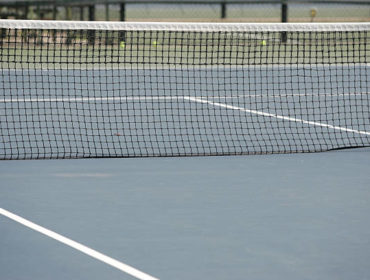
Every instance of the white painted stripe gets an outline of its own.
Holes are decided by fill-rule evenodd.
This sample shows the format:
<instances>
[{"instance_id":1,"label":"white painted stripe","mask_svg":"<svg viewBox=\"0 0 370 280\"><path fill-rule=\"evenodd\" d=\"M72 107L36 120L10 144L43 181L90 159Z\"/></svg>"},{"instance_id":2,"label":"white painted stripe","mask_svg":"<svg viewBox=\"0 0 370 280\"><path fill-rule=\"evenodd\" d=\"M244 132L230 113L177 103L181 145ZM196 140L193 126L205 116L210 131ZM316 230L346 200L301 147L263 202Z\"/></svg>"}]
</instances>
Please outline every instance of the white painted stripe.
<instances>
[{"instance_id":1,"label":"white painted stripe","mask_svg":"<svg viewBox=\"0 0 370 280\"><path fill-rule=\"evenodd\" d=\"M4 209L0 207L0 214L38 232L47 236L79 251L94 258L128 274L138 279L145 280L158 280L158 279L132 267L119 261L112 258L103 254L72 240L54 232L23 218Z\"/></svg>"},{"instance_id":2,"label":"white painted stripe","mask_svg":"<svg viewBox=\"0 0 370 280\"><path fill-rule=\"evenodd\" d=\"M198 98L191 97L187 97L188 100L200 103L208 104L229 109L237 110L266 117L271 117L284 120L301 123L311 125L330 128L331 129L355 133L367 135L370 135L370 132L363 131L346 128L318 122L304 120L302 119L285 116L269 113L264 112L262 111L252 110L241 107L234 106L216 102L214 102Z\"/></svg>"},{"instance_id":3,"label":"white painted stripe","mask_svg":"<svg viewBox=\"0 0 370 280\"><path fill-rule=\"evenodd\" d=\"M67 97L63 98L16 98L6 99L0 100L0 103L35 102L84 102L107 101L133 101L137 100L144 101L167 100L183 100L186 98L183 96L171 96L167 97L163 96L156 96L152 97L148 96L133 96L131 97L89 97L71 98Z\"/></svg>"},{"instance_id":4,"label":"white painted stripe","mask_svg":"<svg viewBox=\"0 0 370 280\"><path fill-rule=\"evenodd\" d=\"M195 97L189 96L139 96L117 97L75 97L53 98L18 98L16 97L4 99L0 99L0 103L16 103L37 102L41 103L46 102L85 102L116 101L120 102L139 101L150 101L171 100L180 101L189 100L189 98L212 99L226 100L229 99L252 98L260 97L265 98L278 98L301 97L306 97L310 96L323 97L327 98L341 96L354 96L369 95L369 92L360 92L358 93L341 93L337 94L327 93L323 93L281 94L277 94L269 95L268 93L264 94L252 94L229 96L199 96Z\"/></svg>"},{"instance_id":5,"label":"white painted stripe","mask_svg":"<svg viewBox=\"0 0 370 280\"><path fill-rule=\"evenodd\" d=\"M323 97L328 98L332 97L345 96L354 96L369 95L370 93L370 92L361 92L357 93L335 93L337 94L329 93L304 93L298 94L300 93L294 94L273 94L269 95L268 93L264 94L250 94L246 95L224 96L200 96L196 98L220 99L222 100L229 99L252 98L258 97L269 98L267 99L274 98L279 98L300 97Z\"/></svg>"}]
</instances>

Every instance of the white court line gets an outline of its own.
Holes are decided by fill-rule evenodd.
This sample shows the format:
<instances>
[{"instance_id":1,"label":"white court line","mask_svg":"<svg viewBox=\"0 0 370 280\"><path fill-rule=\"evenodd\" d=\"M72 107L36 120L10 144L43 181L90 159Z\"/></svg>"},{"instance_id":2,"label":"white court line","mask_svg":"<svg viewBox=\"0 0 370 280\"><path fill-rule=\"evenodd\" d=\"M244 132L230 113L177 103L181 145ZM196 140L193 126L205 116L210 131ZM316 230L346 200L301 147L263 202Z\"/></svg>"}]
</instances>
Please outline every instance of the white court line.
<instances>
[{"instance_id":1,"label":"white court line","mask_svg":"<svg viewBox=\"0 0 370 280\"><path fill-rule=\"evenodd\" d=\"M28 102L79 102L102 101L116 101L147 100L187 100L199 103L204 103L225 108L242 111L263 116L268 117L272 117L285 120L329 128L343 131L350 132L367 135L370 135L370 132L363 131L346 128L327 124L318 122L309 121L297 118L290 117L258 111L244 108L211 101L203 99L201 99L205 97L179 96L171 96L167 97L163 96L150 97L146 96L141 97L137 96L138 97L92 97L70 98L30 98L22 99L18 98L6 99L0 100L0 103ZM368 94L367 92L362 94ZM328 95L329 97L332 95Z\"/></svg>"},{"instance_id":2,"label":"white court line","mask_svg":"<svg viewBox=\"0 0 370 280\"><path fill-rule=\"evenodd\" d=\"M271 98L279 98L300 97L323 97L327 98L327 97L348 96L352 96L369 95L370 93L368 92L361 92L357 93L341 93L337 94L327 93L304 93L298 94L300 93L294 94L275 94L269 95L268 93L266 94L250 94L246 95L224 96L197 96L196 98L218 99L229 99L250 98L260 97Z\"/></svg>"},{"instance_id":3,"label":"white court line","mask_svg":"<svg viewBox=\"0 0 370 280\"><path fill-rule=\"evenodd\" d=\"M324 93L292 94L275 94L277 95L259 94L240 95L232 96L200 96L196 97L188 96L146 96L112 97L75 97L53 98L17 98L17 97L5 99L0 99L0 103L34 102L83 102L106 101L136 101L134 100L143 101L168 100L190 100L190 98L197 98L204 99L202 98L213 99L219 99L223 100L228 99L251 98L259 97L272 98L285 98L299 96L305 97L308 96L326 97L345 96L355 96L366 95L370 94L370 93L366 92L359 93L353 93L331 94Z\"/></svg>"},{"instance_id":4,"label":"white court line","mask_svg":"<svg viewBox=\"0 0 370 280\"><path fill-rule=\"evenodd\" d=\"M54 98L13 98L0 100L0 103L26 102L80 102L101 101L119 101L152 100L184 100L187 98L184 96L167 96L169 97L161 96L156 96L152 97L148 96L134 96L130 97L82 97L74 98L76 97Z\"/></svg>"},{"instance_id":5,"label":"white court line","mask_svg":"<svg viewBox=\"0 0 370 280\"><path fill-rule=\"evenodd\" d=\"M141 280L160 280L128 265L121 262L103 254L81 244L63 236L45 228L34 223L10 212L0 207L0 214L21 224L25 226L49 237L62 243L75 249L100 261L105 263L134 277Z\"/></svg>"},{"instance_id":6,"label":"white court line","mask_svg":"<svg viewBox=\"0 0 370 280\"><path fill-rule=\"evenodd\" d=\"M215 106L221 107L229 109L237 110L253 114L260 115L266 117L272 117L278 119L279 119L311 125L325 127L337 130L356 133L360 134L369 135L370 135L370 132L363 131L346 128L327 124L318 122L309 121L297 118L290 117L274 114L268 113L261 111L252 110L241 107L234 106L216 102L214 102L198 98L190 97L188 97L185 99L199 103L209 104Z\"/></svg>"}]
</instances>

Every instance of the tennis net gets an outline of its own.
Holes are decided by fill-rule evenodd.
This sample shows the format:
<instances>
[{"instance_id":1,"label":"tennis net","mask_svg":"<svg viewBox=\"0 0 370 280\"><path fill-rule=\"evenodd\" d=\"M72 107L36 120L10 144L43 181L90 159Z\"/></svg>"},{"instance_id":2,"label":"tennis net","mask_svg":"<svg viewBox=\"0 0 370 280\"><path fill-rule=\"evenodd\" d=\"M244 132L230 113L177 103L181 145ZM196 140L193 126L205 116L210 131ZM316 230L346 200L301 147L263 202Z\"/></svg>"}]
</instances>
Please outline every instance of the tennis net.
<instances>
[{"instance_id":1,"label":"tennis net","mask_svg":"<svg viewBox=\"0 0 370 280\"><path fill-rule=\"evenodd\" d=\"M0 159L40 159L63 158L234 155L328 151L334 149L370 146L370 23L334 24L307 24L145 23L22 21L1 20L0 28Z\"/></svg>"}]
</instances>

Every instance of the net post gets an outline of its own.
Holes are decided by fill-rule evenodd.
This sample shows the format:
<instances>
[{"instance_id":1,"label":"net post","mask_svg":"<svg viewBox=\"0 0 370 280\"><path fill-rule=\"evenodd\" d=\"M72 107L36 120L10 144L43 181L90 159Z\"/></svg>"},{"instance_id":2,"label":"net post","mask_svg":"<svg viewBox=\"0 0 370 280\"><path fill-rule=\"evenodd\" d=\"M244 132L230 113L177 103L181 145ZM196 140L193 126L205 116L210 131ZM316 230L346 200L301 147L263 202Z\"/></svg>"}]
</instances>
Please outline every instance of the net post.
<instances>
[{"instance_id":1,"label":"net post","mask_svg":"<svg viewBox=\"0 0 370 280\"><path fill-rule=\"evenodd\" d=\"M283 0L281 3L281 22L285 23L288 22L288 6L286 2L286 1ZM281 32L281 41L284 43L288 42L287 41L287 32Z\"/></svg>"}]
</instances>

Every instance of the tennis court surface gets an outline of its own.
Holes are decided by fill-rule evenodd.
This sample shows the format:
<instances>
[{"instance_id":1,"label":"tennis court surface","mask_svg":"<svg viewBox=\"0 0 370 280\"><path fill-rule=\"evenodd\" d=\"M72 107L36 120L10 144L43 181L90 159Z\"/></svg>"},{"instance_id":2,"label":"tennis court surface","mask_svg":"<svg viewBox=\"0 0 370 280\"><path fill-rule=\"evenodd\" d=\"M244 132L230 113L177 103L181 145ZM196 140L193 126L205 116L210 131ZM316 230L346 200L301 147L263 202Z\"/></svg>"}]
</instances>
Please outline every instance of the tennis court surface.
<instances>
[{"instance_id":1,"label":"tennis court surface","mask_svg":"<svg viewBox=\"0 0 370 280\"><path fill-rule=\"evenodd\" d=\"M0 278L9 280L38 279L213 279L370 279L368 264L370 257L369 181L370 151L370 23L330 24L249 24L68 22L0 20L0 165Z\"/></svg>"},{"instance_id":2,"label":"tennis court surface","mask_svg":"<svg viewBox=\"0 0 370 280\"><path fill-rule=\"evenodd\" d=\"M249 156L127 159L104 159L25 161L0 161L1 192L0 207L106 255L160 279L196 279L233 279L367 279L370 275L368 263L370 234L369 148L321 153ZM135 279L127 274L12 220L0 215L0 272L2 279Z\"/></svg>"}]
</instances>

